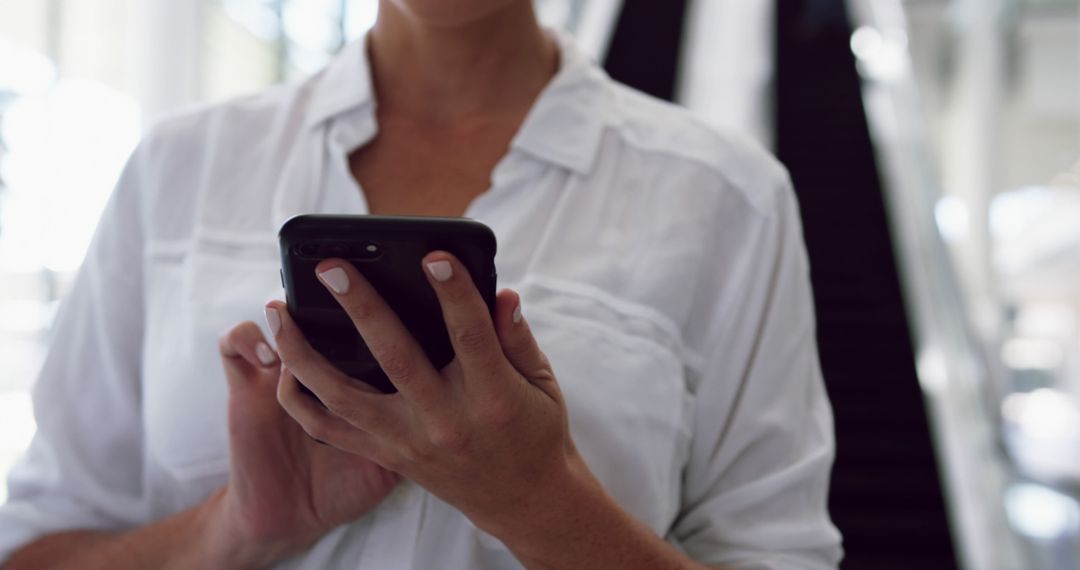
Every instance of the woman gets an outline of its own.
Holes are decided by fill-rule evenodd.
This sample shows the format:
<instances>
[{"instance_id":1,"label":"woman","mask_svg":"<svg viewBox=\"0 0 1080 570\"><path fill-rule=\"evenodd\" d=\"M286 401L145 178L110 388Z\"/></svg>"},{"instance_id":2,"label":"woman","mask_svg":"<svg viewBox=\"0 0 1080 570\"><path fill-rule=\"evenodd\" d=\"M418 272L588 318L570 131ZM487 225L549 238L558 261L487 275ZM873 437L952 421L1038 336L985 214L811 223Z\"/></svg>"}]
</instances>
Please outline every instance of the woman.
<instances>
[{"instance_id":1,"label":"woman","mask_svg":"<svg viewBox=\"0 0 1080 570\"><path fill-rule=\"evenodd\" d=\"M156 128L135 153L111 201L70 298L34 395L40 433L9 480L11 500L0 510L0 556L10 569L63 567L164 568L563 568L835 567L840 542L824 508L833 449L830 413L818 370L807 268L794 200L784 170L764 154L705 128L683 112L613 83L569 44L540 30L529 0L383 0L373 32L308 82L175 117ZM468 216L487 222L500 238L497 265L504 285L491 319L467 274L451 255L434 251L423 261L455 344L456 360L436 371L369 285L347 262L327 260L318 276L348 312L400 393L380 396L340 374L308 346L279 300L265 304L266 332L254 323L260 299L279 294L274 230L288 215L309 211ZM300 382L327 404L324 409L300 393Z\"/></svg>"}]
</instances>

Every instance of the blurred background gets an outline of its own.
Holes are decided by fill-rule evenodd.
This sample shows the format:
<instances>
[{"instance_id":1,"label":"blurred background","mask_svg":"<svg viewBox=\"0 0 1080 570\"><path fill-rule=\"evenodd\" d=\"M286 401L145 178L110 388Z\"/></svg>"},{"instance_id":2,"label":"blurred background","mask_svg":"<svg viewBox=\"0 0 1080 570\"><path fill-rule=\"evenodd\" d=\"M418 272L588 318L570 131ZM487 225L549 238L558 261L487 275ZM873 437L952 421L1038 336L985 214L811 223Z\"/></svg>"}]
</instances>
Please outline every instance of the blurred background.
<instances>
[{"instance_id":1,"label":"blurred background","mask_svg":"<svg viewBox=\"0 0 1080 570\"><path fill-rule=\"evenodd\" d=\"M736 130L772 149L791 170L801 202L817 305L822 363L836 415L838 453L829 508L845 536L846 568L1080 569L1080 0L535 0L544 22L570 32L615 78L658 96L686 105L717 125ZM85 253L96 220L124 161L143 131L161 116L183 106L226 98L308 75L373 24L378 0L0 0L0 476L7 472L35 431L29 393L48 341L51 319Z\"/></svg>"}]
</instances>

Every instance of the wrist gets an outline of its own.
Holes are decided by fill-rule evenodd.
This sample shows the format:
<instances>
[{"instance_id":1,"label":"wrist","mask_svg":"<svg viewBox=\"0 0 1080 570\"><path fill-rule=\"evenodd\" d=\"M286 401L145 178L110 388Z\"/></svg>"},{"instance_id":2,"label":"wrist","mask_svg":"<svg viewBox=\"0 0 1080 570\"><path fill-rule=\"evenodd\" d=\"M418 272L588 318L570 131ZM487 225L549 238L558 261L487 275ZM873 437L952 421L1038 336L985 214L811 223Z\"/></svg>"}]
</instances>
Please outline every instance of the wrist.
<instances>
[{"instance_id":1,"label":"wrist","mask_svg":"<svg viewBox=\"0 0 1080 570\"><path fill-rule=\"evenodd\" d=\"M546 479L544 484L535 489L534 497L513 515L488 527L477 525L500 539L528 569L593 568L698 568L702 567L674 549L619 505L579 457L574 457L559 474Z\"/></svg>"},{"instance_id":2,"label":"wrist","mask_svg":"<svg viewBox=\"0 0 1080 570\"><path fill-rule=\"evenodd\" d=\"M228 504L227 488L223 488L201 505L198 515L199 526L202 531L199 544L204 545L204 551L208 560L205 567L230 568L241 570L255 570L268 567L275 562L278 557L271 555L272 549L266 548L245 532Z\"/></svg>"},{"instance_id":3,"label":"wrist","mask_svg":"<svg viewBox=\"0 0 1080 570\"><path fill-rule=\"evenodd\" d=\"M623 513L578 455L569 458L563 467L548 474L540 484L530 490L529 496L514 509L495 519L474 522L485 531L497 537L522 561L540 561L576 542L588 540L591 530L609 525Z\"/></svg>"}]
</instances>

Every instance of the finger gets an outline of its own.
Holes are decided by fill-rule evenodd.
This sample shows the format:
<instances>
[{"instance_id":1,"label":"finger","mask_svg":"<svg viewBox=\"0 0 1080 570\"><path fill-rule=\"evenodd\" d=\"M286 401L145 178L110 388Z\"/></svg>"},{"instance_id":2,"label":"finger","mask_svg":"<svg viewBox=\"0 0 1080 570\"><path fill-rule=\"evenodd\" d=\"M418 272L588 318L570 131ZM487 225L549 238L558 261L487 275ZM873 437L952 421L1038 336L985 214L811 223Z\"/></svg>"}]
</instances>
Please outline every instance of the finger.
<instances>
[{"instance_id":1,"label":"finger","mask_svg":"<svg viewBox=\"0 0 1080 570\"><path fill-rule=\"evenodd\" d=\"M287 368L282 368L277 390L277 398L281 406L289 416L293 418L307 434L317 442L375 460L381 449L376 438L372 434L362 431L317 403L304 392L294 374Z\"/></svg>"},{"instance_id":2,"label":"finger","mask_svg":"<svg viewBox=\"0 0 1080 570\"><path fill-rule=\"evenodd\" d=\"M267 343L262 331L254 322L244 322L234 326L219 337L218 346L221 355L229 393L227 410L230 437L242 440L249 437L262 438L265 425L272 425L276 419L283 417L284 413L276 401L276 386L280 364L277 356Z\"/></svg>"},{"instance_id":3,"label":"finger","mask_svg":"<svg viewBox=\"0 0 1080 570\"><path fill-rule=\"evenodd\" d=\"M227 378L231 385L243 380L271 370L276 376L277 367L279 363L278 356L266 341L261 329L254 322L246 321L236 325L220 335L218 341L218 348L225 366Z\"/></svg>"},{"instance_id":4,"label":"finger","mask_svg":"<svg viewBox=\"0 0 1080 570\"><path fill-rule=\"evenodd\" d=\"M374 288L350 263L340 260L325 260L316 269L318 277L348 314L354 325L383 371L403 396L428 410L443 399L438 396L442 390L439 374L432 366L426 354L396 314Z\"/></svg>"},{"instance_id":5,"label":"finger","mask_svg":"<svg viewBox=\"0 0 1080 570\"><path fill-rule=\"evenodd\" d=\"M476 287L467 269L451 254L444 252L433 252L424 258L423 262L429 280L439 300L450 338L457 357L467 377L486 379L500 378L504 375L508 367L497 337L488 307Z\"/></svg>"},{"instance_id":6,"label":"finger","mask_svg":"<svg viewBox=\"0 0 1080 570\"><path fill-rule=\"evenodd\" d=\"M383 433L391 427L385 412L388 403L395 396L382 394L370 386L348 376L343 373L310 345L290 315L284 303L280 301L272 301L266 305L267 320L275 334L279 353L283 365L331 412L361 430L376 434Z\"/></svg>"},{"instance_id":7,"label":"finger","mask_svg":"<svg viewBox=\"0 0 1080 570\"><path fill-rule=\"evenodd\" d=\"M520 296L514 291L507 289L499 292L496 298L495 325L500 344L507 360L524 376L532 383L554 382L554 376L547 358L540 348L523 315Z\"/></svg>"}]
</instances>

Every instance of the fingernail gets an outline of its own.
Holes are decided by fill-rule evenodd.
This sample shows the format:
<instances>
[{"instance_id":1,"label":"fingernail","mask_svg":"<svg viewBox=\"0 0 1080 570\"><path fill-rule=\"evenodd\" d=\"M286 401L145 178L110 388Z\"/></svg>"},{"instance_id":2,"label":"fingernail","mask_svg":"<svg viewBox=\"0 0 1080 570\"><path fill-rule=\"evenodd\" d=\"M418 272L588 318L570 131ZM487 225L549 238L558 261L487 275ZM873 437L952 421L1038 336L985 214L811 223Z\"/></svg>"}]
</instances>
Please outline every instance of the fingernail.
<instances>
[{"instance_id":1,"label":"fingernail","mask_svg":"<svg viewBox=\"0 0 1080 570\"><path fill-rule=\"evenodd\" d=\"M273 351L266 343L261 342L256 345L256 354L260 362L265 366L270 366L277 362L277 358Z\"/></svg>"},{"instance_id":2,"label":"fingernail","mask_svg":"<svg viewBox=\"0 0 1080 570\"><path fill-rule=\"evenodd\" d=\"M522 314L522 310L520 302L517 306L516 306L512 315L513 322L518 325L522 320L523 316Z\"/></svg>"},{"instance_id":3,"label":"fingernail","mask_svg":"<svg viewBox=\"0 0 1080 570\"><path fill-rule=\"evenodd\" d=\"M349 282L346 272L340 267L336 267L318 274L319 279L336 294L341 295L347 293L349 288Z\"/></svg>"},{"instance_id":4,"label":"fingernail","mask_svg":"<svg viewBox=\"0 0 1080 570\"><path fill-rule=\"evenodd\" d=\"M276 309L271 307L265 307L265 315L266 321L272 335L276 337L280 331L281 323L280 315Z\"/></svg>"},{"instance_id":5,"label":"fingernail","mask_svg":"<svg viewBox=\"0 0 1080 570\"><path fill-rule=\"evenodd\" d=\"M446 260L427 263L427 269L435 280L439 282L446 282L453 276L453 270L451 264Z\"/></svg>"}]
</instances>

